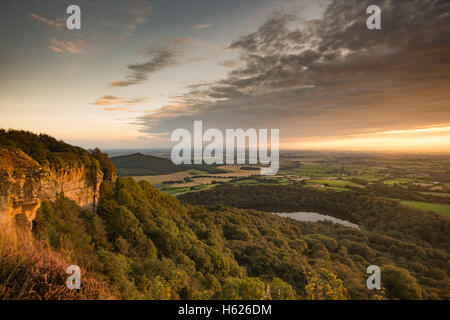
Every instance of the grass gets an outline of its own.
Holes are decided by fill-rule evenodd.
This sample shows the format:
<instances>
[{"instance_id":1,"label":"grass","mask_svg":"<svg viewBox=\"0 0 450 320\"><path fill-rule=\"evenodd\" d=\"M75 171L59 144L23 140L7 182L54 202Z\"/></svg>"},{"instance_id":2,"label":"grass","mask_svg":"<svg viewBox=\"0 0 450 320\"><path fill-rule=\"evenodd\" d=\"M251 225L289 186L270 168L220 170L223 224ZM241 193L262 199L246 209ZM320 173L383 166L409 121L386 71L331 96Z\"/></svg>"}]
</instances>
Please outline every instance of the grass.
<instances>
[{"instance_id":1,"label":"grass","mask_svg":"<svg viewBox=\"0 0 450 320\"><path fill-rule=\"evenodd\" d=\"M442 204L431 203L414 201L401 200L400 202L403 204L411 206L419 209L425 211L431 211L437 213L438 213L447 217L450 218L450 205Z\"/></svg>"},{"instance_id":2,"label":"grass","mask_svg":"<svg viewBox=\"0 0 450 320\"><path fill-rule=\"evenodd\" d=\"M191 175L208 175L209 173L205 171L196 169L192 169L194 170L190 170L189 173Z\"/></svg>"},{"instance_id":3,"label":"grass","mask_svg":"<svg viewBox=\"0 0 450 320\"><path fill-rule=\"evenodd\" d=\"M390 185L399 184L403 184L408 183L412 181L412 179L408 178L397 178L393 179L390 179L382 182L385 184Z\"/></svg>"}]
</instances>

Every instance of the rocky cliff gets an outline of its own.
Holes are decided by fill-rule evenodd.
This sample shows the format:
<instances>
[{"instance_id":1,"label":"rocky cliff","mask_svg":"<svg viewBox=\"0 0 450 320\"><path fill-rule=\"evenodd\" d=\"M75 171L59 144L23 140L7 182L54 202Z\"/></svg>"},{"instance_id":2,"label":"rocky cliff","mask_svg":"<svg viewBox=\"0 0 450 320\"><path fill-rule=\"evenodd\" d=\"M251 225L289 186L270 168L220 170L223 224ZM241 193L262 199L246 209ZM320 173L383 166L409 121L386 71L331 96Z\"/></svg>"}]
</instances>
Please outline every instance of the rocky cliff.
<instances>
[{"instance_id":1,"label":"rocky cliff","mask_svg":"<svg viewBox=\"0 0 450 320\"><path fill-rule=\"evenodd\" d=\"M31 224L42 201L48 200L52 201L62 196L74 201L79 205L89 210L94 211L98 202L100 185L105 179L114 180L114 176L105 177L104 172L96 166L88 166L82 163L74 164L58 169L53 166L40 164L20 149L4 148L0 147L0 229L4 232L23 230L28 232L31 228Z\"/></svg>"}]
</instances>

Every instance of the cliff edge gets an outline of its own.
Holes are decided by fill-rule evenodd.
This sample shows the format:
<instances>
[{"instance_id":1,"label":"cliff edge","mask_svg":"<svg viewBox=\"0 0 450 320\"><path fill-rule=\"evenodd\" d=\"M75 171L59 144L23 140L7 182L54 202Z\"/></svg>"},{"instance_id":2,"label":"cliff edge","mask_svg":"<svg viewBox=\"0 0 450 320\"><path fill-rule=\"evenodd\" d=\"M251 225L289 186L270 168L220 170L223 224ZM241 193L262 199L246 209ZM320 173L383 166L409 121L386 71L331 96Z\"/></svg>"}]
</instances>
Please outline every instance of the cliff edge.
<instances>
[{"instance_id":1,"label":"cliff edge","mask_svg":"<svg viewBox=\"0 0 450 320\"><path fill-rule=\"evenodd\" d=\"M13 230L31 230L31 224L42 201L48 200L53 201L60 197L65 197L74 201L82 207L91 211L95 211L98 202L101 183L105 180L114 183L116 176L114 167L109 161L106 155L96 149L90 153L82 148L71 146L46 135L36 135L29 132L10 130L0 130L0 229L4 232L9 232Z\"/></svg>"}]
</instances>

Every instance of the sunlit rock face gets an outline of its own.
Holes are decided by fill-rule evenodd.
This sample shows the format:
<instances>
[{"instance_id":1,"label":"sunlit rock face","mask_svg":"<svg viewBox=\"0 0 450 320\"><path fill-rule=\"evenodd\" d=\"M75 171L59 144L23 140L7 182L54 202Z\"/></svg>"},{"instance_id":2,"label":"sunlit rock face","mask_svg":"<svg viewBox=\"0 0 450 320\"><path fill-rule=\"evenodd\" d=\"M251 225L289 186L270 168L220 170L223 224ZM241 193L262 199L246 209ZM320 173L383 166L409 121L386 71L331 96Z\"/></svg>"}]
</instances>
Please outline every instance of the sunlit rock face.
<instances>
[{"instance_id":1,"label":"sunlit rock face","mask_svg":"<svg viewBox=\"0 0 450 320\"><path fill-rule=\"evenodd\" d=\"M100 186L104 179L104 175L102 171L95 168L82 165L75 167L56 170L48 167L42 167L35 161L19 150L12 151L0 148L0 227L5 233L14 230L29 231L41 202L46 200L53 201L62 196L74 201L80 206L91 211L95 211L98 202ZM113 176L108 179L113 180Z\"/></svg>"}]
</instances>

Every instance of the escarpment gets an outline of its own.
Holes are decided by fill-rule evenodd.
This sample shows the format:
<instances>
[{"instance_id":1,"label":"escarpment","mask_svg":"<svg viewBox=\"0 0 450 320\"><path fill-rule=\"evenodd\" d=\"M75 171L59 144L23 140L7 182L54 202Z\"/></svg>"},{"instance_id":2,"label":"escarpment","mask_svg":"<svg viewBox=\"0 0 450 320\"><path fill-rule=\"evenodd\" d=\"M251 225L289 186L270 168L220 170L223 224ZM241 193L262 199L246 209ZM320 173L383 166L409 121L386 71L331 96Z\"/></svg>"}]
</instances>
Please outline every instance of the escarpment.
<instances>
[{"instance_id":1,"label":"escarpment","mask_svg":"<svg viewBox=\"0 0 450 320\"><path fill-rule=\"evenodd\" d=\"M115 171L105 170L100 163L108 159L105 154L101 154L99 150L94 150L99 155L103 155L104 159L98 160L91 154L81 148L73 149L78 153L74 155L73 150L57 153L51 152L46 155L52 160L38 161L23 151L20 147L4 147L0 146L0 231L7 232L20 230L29 231L38 209L43 201L53 201L60 197L64 197L73 200L80 206L91 211L95 211L99 198L100 186L105 179L113 183L115 179ZM41 147L37 144L35 148Z\"/></svg>"}]
</instances>

